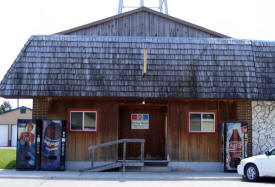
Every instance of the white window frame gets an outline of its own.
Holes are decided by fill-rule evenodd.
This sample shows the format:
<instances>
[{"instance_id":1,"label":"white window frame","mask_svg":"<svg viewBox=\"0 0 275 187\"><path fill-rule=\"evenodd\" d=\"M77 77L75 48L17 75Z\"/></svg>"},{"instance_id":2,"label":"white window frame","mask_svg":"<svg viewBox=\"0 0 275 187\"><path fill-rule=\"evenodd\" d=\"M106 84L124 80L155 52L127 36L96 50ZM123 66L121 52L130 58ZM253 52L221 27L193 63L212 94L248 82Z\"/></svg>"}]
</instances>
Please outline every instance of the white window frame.
<instances>
[{"instance_id":1,"label":"white window frame","mask_svg":"<svg viewBox=\"0 0 275 187\"><path fill-rule=\"evenodd\" d=\"M216 133L217 123L217 112L215 111L188 111L188 132L191 133ZM214 127L214 131L203 131L203 114L213 114L214 116L214 125L213 123ZM190 118L191 114L200 114L201 116L201 131L195 131L190 129L191 125L191 121Z\"/></svg>"},{"instance_id":2,"label":"white window frame","mask_svg":"<svg viewBox=\"0 0 275 187\"><path fill-rule=\"evenodd\" d=\"M72 132L97 132L98 128L98 111L96 110L76 110L72 109L70 110L69 111L69 131ZM95 125L95 130L86 130L84 124L85 126L84 119L85 119L84 114L87 113L93 113L97 114L94 116L96 116L95 121L96 127ZM72 113L77 113L78 111L78 113L82 112L82 129L74 130L71 128Z\"/></svg>"}]
</instances>

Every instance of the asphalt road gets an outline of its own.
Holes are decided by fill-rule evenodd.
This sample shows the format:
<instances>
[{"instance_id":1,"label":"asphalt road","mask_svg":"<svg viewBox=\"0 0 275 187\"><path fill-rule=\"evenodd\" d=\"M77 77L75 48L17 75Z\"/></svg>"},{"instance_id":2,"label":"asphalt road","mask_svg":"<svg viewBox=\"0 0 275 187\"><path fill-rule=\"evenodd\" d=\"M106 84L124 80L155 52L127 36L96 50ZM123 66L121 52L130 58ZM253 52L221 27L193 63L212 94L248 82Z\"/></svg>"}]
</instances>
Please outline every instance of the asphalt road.
<instances>
[{"instance_id":1,"label":"asphalt road","mask_svg":"<svg viewBox=\"0 0 275 187\"><path fill-rule=\"evenodd\" d=\"M258 182L248 182L240 180L202 180L194 181L196 180L162 181L155 181L133 180L111 180L107 181L101 180L56 180L34 179L6 179L2 178L0 181L0 187L169 187L167 186L176 187L184 187L182 186L191 187L259 187L264 186L266 187L275 185L275 179L263 179Z\"/></svg>"}]
</instances>

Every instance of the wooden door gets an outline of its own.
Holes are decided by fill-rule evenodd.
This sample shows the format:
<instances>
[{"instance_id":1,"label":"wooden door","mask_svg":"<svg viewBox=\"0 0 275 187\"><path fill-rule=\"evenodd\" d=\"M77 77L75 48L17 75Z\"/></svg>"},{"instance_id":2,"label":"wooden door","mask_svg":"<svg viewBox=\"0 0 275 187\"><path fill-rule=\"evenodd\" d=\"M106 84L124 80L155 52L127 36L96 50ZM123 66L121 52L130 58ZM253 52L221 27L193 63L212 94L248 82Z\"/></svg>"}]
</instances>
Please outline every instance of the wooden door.
<instances>
[{"instance_id":1,"label":"wooden door","mask_svg":"<svg viewBox=\"0 0 275 187\"><path fill-rule=\"evenodd\" d=\"M131 138L136 139L145 139L145 148L144 152L145 160L162 160L166 159L165 156L165 124L166 110L166 106L153 106L139 105L137 106L120 106L119 130L119 139ZM131 129L131 114L149 114L149 129ZM140 144L130 143L127 146L127 152L126 159L139 159L140 153ZM119 157L122 158L122 145L119 148Z\"/></svg>"}]
</instances>

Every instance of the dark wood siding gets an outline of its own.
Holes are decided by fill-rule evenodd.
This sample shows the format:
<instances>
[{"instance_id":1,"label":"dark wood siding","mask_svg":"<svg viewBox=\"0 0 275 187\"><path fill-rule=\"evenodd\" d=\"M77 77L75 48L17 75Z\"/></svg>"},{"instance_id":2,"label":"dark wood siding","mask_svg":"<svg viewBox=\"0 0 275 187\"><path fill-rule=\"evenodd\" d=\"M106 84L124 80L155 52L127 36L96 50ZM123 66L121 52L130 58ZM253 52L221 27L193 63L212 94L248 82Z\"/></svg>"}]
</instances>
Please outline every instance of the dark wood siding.
<instances>
[{"instance_id":1,"label":"dark wood siding","mask_svg":"<svg viewBox=\"0 0 275 187\"><path fill-rule=\"evenodd\" d=\"M169 101L168 112L169 119L168 120L169 127L168 132L168 150L171 161L198 162L217 162L222 161L221 138L221 123L225 121L238 121L236 111L236 105L237 101L235 101L199 100L171 101L173 100ZM217 111L217 121L218 121L216 133L212 134L191 134L187 132L187 112L191 110L198 110L202 111L213 110Z\"/></svg>"},{"instance_id":2,"label":"dark wood siding","mask_svg":"<svg viewBox=\"0 0 275 187\"><path fill-rule=\"evenodd\" d=\"M218 37L205 32L187 26L164 18L147 12L138 12L138 13L112 20L102 24L96 25L70 33L72 35L88 35L109 36L152 36L187 37Z\"/></svg>"},{"instance_id":3,"label":"dark wood siding","mask_svg":"<svg viewBox=\"0 0 275 187\"><path fill-rule=\"evenodd\" d=\"M249 123L249 129L251 129L251 114L249 113L251 100L200 100L196 99L192 100L177 100L169 99L167 106L159 106L155 99L150 102L155 104L138 105L131 104L125 105L121 105L119 100L113 99L94 99L84 98L80 99L72 98L53 98L48 100L48 119L58 119L67 120L68 114L68 109L95 109L99 111L99 124L97 132L67 133L67 154L66 156L68 161L88 161L90 157L88 150L88 146L102 143L123 138L145 138L148 144L144 147L151 150L145 150L145 154L147 153L153 155L151 159L161 159L165 158L165 151L166 149L171 161L192 162L218 162L222 161L221 139L221 123L227 121L243 121ZM202 111L213 110L217 111L217 131L213 134L191 134L187 132L187 110L198 110ZM150 119L155 124L161 124L159 127L152 129L154 131L141 131L136 133L129 130L130 114L133 112L150 113ZM119 148L114 146L112 149L103 149L98 151L96 155L96 160L106 161L115 159ZM127 147L130 155L134 157L139 155L140 146L139 145L131 147ZM168 132L166 142L165 141L165 113L168 117ZM128 128L120 125L128 124ZM124 98L124 103L128 100ZM251 134L248 139L251 140ZM167 142L167 147L164 146Z\"/></svg>"},{"instance_id":4,"label":"dark wood siding","mask_svg":"<svg viewBox=\"0 0 275 187\"><path fill-rule=\"evenodd\" d=\"M71 161L86 161L90 160L90 155L88 150L88 146L94 145L110 141L117 140L118 120L118 107L117 102L110 100L105 100L83 99L51 99L49 102L49 106L48 119L58 119L67 120L68 116L68 109L94 109L98 110L99 114L99 123L97 132L83 132L75 133L77 132L67 134L67 149L66 160ZM97 160L107 161L115 158L116 152L117 147L112 147L112 149L99 149L96 153Z\"/></svg>"},{"instance_id":5,"label":"dark wood siding","mask_svg":"<svg viewBox=\"0 0 275 187\"><path fill-rule=\"evenodd\" d=\"M166 159L165 156L165 118L167 110L166 111L166 106L142 105L134 105L130 106L121 106L120 109L119 132L120 139L128 138L139 139L145 139L145 160L157 160L161 159L162 160ZM131 114L135 113L142 114L149 114L149 129L143 130L135 130L131 129ZM127 158L133 159L138 159L140 154L140 144L129 144L127 147ZM120 149L120 157L122 157L122 149Z\"/></svg>"}]
</instances>

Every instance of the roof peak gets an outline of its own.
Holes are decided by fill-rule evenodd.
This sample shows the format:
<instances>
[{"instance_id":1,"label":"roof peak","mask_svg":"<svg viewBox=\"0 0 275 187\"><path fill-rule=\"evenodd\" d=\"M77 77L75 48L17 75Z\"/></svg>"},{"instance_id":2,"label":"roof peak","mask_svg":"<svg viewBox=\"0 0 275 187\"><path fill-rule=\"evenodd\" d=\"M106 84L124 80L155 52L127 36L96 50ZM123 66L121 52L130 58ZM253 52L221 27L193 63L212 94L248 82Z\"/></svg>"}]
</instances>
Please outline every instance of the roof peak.
<instances>
[{"instance_id":1,"label":"roof peak","mask_svg":"<svg viewBox=\"0 0 275 187\"><path fill-rule=\"evenodd\" d=\"M5 111L0 113L0 115L7 113L12 112L19 109L24 108L29 109L27 110L32 110L32 109L25 106L21 106L19 107Z\"/></svg>"},{"instance_id":2,"label":"roof peak","mask_svg":"<svg viewBox=\"0 0 275 187\"><path fill-rule=\"evenodd\" d=\"M224 38L231 38L228 36L211 30L192 23L185 21L175 17L173 17L151 9L147 7L141 7L130 11L119 14L103 19L93 22L83 25L71 29L65 30L54 34L69 34L85 29L92 27L111 21L128 16L142 12L146 12L163 18L176 23L187 26L194 29L199 30L206 33L210 34L217 37Z\"/></svg>"}]
</instances>

